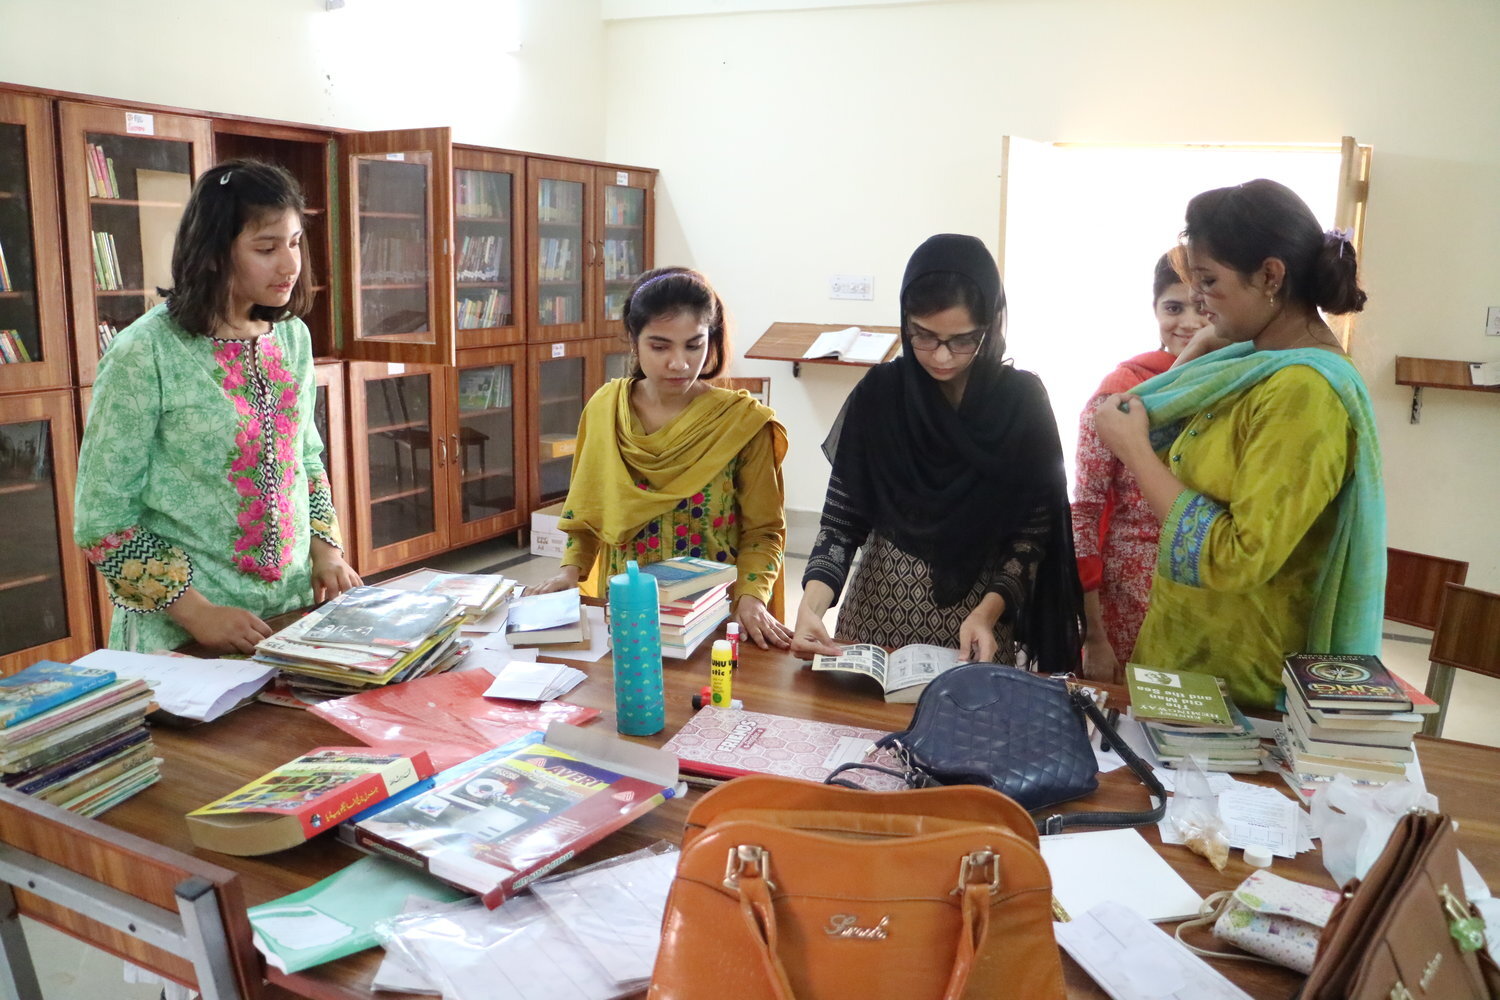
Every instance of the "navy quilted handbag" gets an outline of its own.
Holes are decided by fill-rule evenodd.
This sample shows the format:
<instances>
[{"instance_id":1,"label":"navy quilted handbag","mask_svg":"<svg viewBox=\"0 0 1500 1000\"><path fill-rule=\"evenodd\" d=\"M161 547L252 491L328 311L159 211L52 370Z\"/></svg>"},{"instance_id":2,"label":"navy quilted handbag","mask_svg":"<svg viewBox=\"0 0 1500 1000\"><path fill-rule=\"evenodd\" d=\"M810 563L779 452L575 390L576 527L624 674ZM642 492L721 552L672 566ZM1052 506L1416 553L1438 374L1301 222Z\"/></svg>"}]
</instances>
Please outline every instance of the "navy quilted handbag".
<instances>
[{"instance_id":1,"label":"navy quilted handbag","mask_svg":"<svg viewBox=\"0 0 1500 1000\"><path fill-rule=\"evenodd\" d=\"M972 663L943 672L922 691L909 729L883 737L878 745L892 748L909 766L904 777L911 786L975 784L999 790L1032 812L1088 795L1097 789L1097 762L1088 738L1085 716L1090 717L1103 736L1144 783L1157 802L1153 809L1136 812L1080 812L1052 815L1037 823L1042 833L1056 833L1073 826L1139 826L1159 822L1165 811L1165 792L1152 770L1124 743L1086 692L1070 692L1063 681L995 663Z\"/></svg>"}]
</instances>

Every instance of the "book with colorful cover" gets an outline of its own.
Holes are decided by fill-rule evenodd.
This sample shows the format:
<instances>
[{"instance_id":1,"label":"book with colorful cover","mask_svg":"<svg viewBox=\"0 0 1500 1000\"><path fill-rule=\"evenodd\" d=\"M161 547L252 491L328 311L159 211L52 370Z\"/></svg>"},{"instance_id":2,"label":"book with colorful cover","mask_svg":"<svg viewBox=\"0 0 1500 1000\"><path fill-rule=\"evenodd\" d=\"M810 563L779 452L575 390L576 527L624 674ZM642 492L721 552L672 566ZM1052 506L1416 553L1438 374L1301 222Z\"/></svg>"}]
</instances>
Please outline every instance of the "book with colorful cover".
<instances>
[{"instance_id":1,"label":"book with colorful cover","mask_svg":"<svg viewBox=\"0 0 1500 1000\"><path fill-rule=\"evenodd\" d=\"M874 750L875 742L886 736L886 732L856 726L705 705L662 748L677 755L682 773L716 779L727 779L754 773L772 774L821 782L838 764L864 761L904 771L903 765L889 750ZM905 786L899 778L857 768L846 773L849 779L870 789L894 790Z\"/></svg>"},{"instance_id":2,"label":"book with colorful cover","mask_svg":"<svg viewBox=\"0 0 1500 1000\"><path fill-rule=\"evenodd\" d=\"M261 855L295 846L435 772L430 759L424 751L409 754L380 752L368 747L323 747L303 755L187 815L190 836L198 846L232 855Z\"/></svg>"},{"instance_id":3,"label":"book with colorful cover","mask_svg":"<svg viewBox=\"0 0 1500 1000\"><path fill-rule=\"evenodd\" d=\"M149 741L150 735L145 726L136 726L103 742L92 744L64 758L49 764L21 772L0 776L3 783L21 793L35 795L89 768Z\"/></svg>"},{"instance_id":4,"label":"book with colorful cover","mask_svg":"<svg viewBox=\"0 0 1500 1000\"><path fill-rule=\"evenodd\" d=\"M660 600L659 607L663 623L673 620L680 622L690 619L707 607L726 597L733 581L729 580L696 593L688 594L674 601Z\"/></svg>"},{"instance_id":5,"label":"book with colorful cover","mask_svg":"<svg viewBox=\"0 0 1500 1000\"><path fill-rule=\"evenodd\" d=\"M1155 722L1194 728L1201 731L1231 733L1239 730L1217 678L1213 675L1186 671L1174 672L1133 664L1127 664L1125 673L1132 717L1143 722Z\"/></svg>"},{"instance_id":6,"label":"book with colorful cover","mask_svg":"<svg viewBox=\"0 0 1500 1000\"><path fill-rule=\"evenodd\" d=\"M0 773L17 774L57 762L82 751L104 740L144 725L146 714L154 704L148 688L137 695L106 707L17 744L0 748Z\"/></svg>"},{"instance_id":7,"label":"book with colorful cover","mask_svg":"<svg viewBox=\"0 0 1500 1000\"><path fill-rule=\"evenodd\" d=\"M1412 712L1412 701L1377 657L1358 654L1299 653L1290 655L1285 660L1283 678L1289 690L1295 690L1307 706L1319 709Z\"/></svg>"},{"instance_id":8,"label":"book with colorful cover","mask_svg":"<svg viewBox=\"0 0 1500 1000\"><path fill-rule=\"evenodd\" d=\"M670 753L623 740L600 732L554 723L544 736L535 732L441 773L431 791L340 828L342 837L361 849L408 862L457 887L479 895L487 906L495 907L529 883L676 794L678 760Z\"/></svg>"},{"instance_id":9,"label":"book with colorful cover","mask_svg":"<svg viewBox=\"0 0 1500 1000\"><path fill-rule=\"evenodd\" d=\"M0 679L0 729L4 729L115 681L114 672L42 660L12 675Z\"/></svg>"},{"instance_id":10,"label":"book with colorful cover","mask_svg":"<svg viewBox=\"0 0 1500 1000\"><path fill-rule=\"evenodd\" d=\"M28 742L34 742L52 732L103 710L116 704L152 694L148 684L140 679L122 678L41 712L0 731L0 750L7 750Z\"/></svg>"},{"instance_id":11,"label":"book with colorful cover","mask_svg":"<svg viewBox=\"0 0 1500 1000\"><path fill-rule=\"evenodd\" d=\"M710 560L688 556L679 556L640 567L641 572L654 577L658 584L658 602L663 603L675 601L683 597L701 592L726 582L732 583L737 577L737 569L733 563L721 563Z\"/></svg>"},{"instance_id":12,"label":"book with colorful cover","mask_svg":"<svg viewBox=\"0 0 1500 1000\"><path fill-rule=\"evenodd\" d=\"M410 651L420 645L453 614L457 602L453 597L437 594L413 593L363 585L346 591L323 608L321 619L301 636L302 641L315 644L354 645Z\"/></svg>"}]
</instances>

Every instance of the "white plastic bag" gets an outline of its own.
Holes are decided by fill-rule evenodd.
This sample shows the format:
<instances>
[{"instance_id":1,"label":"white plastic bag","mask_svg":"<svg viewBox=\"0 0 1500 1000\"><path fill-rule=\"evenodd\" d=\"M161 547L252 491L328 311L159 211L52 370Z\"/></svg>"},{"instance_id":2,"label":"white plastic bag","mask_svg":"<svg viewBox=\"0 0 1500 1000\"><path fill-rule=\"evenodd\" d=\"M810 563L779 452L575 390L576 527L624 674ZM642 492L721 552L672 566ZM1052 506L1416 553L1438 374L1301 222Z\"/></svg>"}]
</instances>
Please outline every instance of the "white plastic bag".
<instances>
[{"instance_id":1,"label":"white plastic bag","mask_svg":"<svg viewBox=\"0 0 1500 1000\"><path fill-rule=\"evenodd\" d=\"M1207 774L1199 757L1188 755L1176 768L1175 791L1168 803L1165 821L1191 850L1205 857L1219 871L1223 871L1227 862L1229 845L1225 824L1219 809L1218 794L1211 789Z\"/></svg>"},{"instance_id":2,"label":"white plastic bag","mask_svg":"<svg viewBox=\"0 0 1500 1000\"><path fill-rule=\"evenodd\" d=\"M1342 886L1350 879L1363 877L1381 853L1398 819L1413 808L1422 808L1435 812L1439 809L1436 797L1411 781L1403 779L1380 785L1357 784L1344 775L1339 775L1313 795L1309 806L1314 835L1321 838L1323 863L1336 884Z\"/></svg>"}]
</instances>

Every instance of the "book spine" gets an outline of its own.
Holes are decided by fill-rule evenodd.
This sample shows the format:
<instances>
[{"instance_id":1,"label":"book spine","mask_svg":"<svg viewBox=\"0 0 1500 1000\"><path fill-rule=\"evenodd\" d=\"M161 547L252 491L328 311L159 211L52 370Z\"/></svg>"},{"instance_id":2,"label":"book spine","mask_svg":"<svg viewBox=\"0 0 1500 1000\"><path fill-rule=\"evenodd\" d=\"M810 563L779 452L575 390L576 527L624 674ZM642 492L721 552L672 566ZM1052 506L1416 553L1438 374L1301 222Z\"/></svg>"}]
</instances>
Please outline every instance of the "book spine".
<instances>
[{"instance_id":1,"label":"book spine","mask_svg":"<svg viewBox=\"0 0 1500 1000\"><path fill-rule=\"evenodd\" d=\"M136 745L117 761L101 765L95 765L97 769L68 776L48 787L34 793L35 797L44 801L57 802L71 799L108 782L148 762L154 753L154 746L149 740L145 743Z\"/></svg>"},{"instance_id":2,"label":"book spine","mask_svg":"<svg viewBox=\"0 0 1500 1000\"><path fill-rule=\"evenodd\" d=\"M399 844L393 844L371 834L357 826L340 826L340 838L358 849L408 864L421 870L430 872L430 865L427 858L417 851ZM343 834L344 830L350 831L348 837ZM462 889L466 887L455 886Z\"/></svg>"}]
</instances>

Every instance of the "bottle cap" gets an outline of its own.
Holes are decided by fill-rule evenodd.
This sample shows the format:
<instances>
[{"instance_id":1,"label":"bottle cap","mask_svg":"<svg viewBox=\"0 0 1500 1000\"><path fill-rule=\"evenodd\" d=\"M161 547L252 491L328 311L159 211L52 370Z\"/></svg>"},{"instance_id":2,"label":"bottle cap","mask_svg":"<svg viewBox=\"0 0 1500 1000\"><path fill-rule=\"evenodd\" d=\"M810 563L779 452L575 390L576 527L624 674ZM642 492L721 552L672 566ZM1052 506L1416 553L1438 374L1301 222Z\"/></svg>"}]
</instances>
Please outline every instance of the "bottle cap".
<instances>
[{"instance_id":1,"label":"bottle cap","mask_svg":"<svg viewBox=\"0 0 1500 1000\"><path fill-rule=\"evenodd\" d=\"M711 650L711 656L722 656L727 660L731 655L733 650L729 641L724 639L718 639L713 642Z\"/></svg>"},{"instance_id":2,"label":"bottle cap","mask_svg":"<svg viewBox=\"0 0 1500 1000\"><path fill-rule=\"evenodd\" d=\"M740 635L740 627L739 623L731 621L726 625L726 634L731 640L738 639Z\"/></svg>"},{"instance_id":3,"label":"bottle cap","mask_svg":"<svg viewBox=\"0 0 1500 1000\"><path fill-rule=\"evenodd\" d=\"M1249 865L1256 868L1268 868L1272 865L1273 855L1270 849L1262 846L1252 845L1244 848L1243 853L1244 861Z\"/></svg>"}]
</instances>

